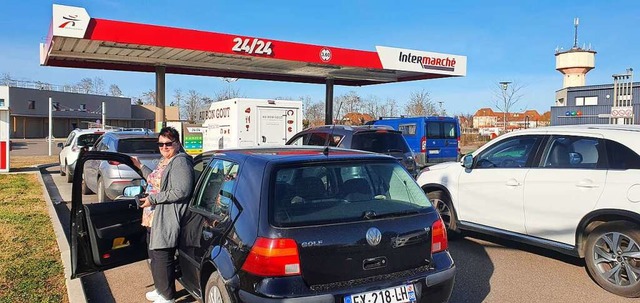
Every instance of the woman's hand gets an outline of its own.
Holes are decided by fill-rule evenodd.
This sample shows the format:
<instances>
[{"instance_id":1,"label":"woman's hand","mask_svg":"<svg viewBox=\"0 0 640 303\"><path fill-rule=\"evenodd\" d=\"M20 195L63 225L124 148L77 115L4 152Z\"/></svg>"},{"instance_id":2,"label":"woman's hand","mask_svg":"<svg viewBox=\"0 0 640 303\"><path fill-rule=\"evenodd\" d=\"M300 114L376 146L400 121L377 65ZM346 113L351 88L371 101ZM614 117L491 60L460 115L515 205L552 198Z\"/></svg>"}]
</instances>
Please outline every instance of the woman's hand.
<instances>
[{"instance_id":1,"label":"woman's hand","mask_svg":"<svg viewBox=\"0 0 640 303\"><path fill-rule=\"evenodd\" d=\"M143 197L139 198L140 202L142 202L142 205L139 207L143 208L150 207L151 205L150 200L149 202L148 197Z\"/></svg>"},{"instance_id":2,"label":"woman's hand","mask_svg":"<svg viewBox=\"0 0 640 303\"><path fill-rule=\"evenodd\" d=\"M136 156L132 156L130 157L134 165L139 169L141 169L142 164L141 163L137 157Z\"/></svg>"}]
</instances>

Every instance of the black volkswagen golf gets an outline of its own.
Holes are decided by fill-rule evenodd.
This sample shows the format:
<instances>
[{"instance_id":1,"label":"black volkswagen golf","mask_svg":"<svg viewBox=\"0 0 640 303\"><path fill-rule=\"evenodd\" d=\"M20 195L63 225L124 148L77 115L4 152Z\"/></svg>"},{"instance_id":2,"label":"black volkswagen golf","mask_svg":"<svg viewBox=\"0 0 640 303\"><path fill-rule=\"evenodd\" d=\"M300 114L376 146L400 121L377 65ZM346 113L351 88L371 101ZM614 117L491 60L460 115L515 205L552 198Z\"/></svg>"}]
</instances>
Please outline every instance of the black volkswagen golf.
<instances>
[{"instance_id":1,"label":"black volkswagen golf","mask_svg":"<svg viewBox=\"0 0 640 303\"><path fill-rule=\"evenodd\" d=\"M405 169L393 157L343 149L314 147L300 148L283 148L228 150L204 153L195 158L195 171L198 179L188 211L183 220L178 254L180 282L196 299L206 302L342 302L346 303L447 302L454 284L455 265L447 249L447 236L442 220L425 195ZM83 203L81 189L82 164L88 160L110 160L133 166L128 156L116 153L86 152L79 160L74 177L72 203L72 278L146 259L145 229L141 226L141 213L132 197L122 196L109 203Z\"/></svg>"}]
</instances>

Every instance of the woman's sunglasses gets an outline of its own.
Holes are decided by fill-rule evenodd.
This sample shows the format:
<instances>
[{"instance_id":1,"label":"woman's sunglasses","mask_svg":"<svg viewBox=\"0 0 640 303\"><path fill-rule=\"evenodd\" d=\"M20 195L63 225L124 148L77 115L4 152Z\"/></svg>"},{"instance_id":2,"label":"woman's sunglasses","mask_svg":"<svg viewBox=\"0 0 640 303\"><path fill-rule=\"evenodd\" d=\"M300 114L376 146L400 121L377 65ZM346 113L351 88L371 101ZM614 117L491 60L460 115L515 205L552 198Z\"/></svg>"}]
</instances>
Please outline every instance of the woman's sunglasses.
<instances>
[{"instance_id":1,"label":"woman's sunglasses","mask_svg":"<svg viewBox=\"0 0 640 303\"><path fill-rule=\"evenodd\" d=\"M159 148L163 146L168 147L172 146L174 142L175 141L171 141L169 142L158 142L157 145Z\"/></svg>"}]
</instances>

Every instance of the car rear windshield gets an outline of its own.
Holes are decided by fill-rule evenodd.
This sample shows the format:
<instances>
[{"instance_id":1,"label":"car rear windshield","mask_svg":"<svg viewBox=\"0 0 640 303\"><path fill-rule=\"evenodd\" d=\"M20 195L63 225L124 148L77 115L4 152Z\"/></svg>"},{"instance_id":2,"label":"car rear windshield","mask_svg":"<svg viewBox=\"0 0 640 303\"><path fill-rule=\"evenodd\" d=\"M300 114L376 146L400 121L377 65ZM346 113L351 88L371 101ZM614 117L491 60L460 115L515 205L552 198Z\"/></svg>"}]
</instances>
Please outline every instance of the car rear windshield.
<instances>
[{"instance_id":1,"label":"car rear windshield","mask_svg":"<svg viewBox=\"0 0 640 303\"><path fill-rule=\"evenodd\" d=\"M397 151L405 153L410 151L404 139L400 133L384 131L374 131L372 132L361 132L353 135L351 148L355 149L380 153L387 153Z\"/></svg>"},{"instance_id":2,"label":"car rear windshield","mask_svg":"<svg viewBox=\"0 0 640 303\"><path fill-rule=\"evenodd\" d=\"M79 136L77 142L77 146L93 146L94 144L101 135L102 134L85 134Z\"/></svg>"},{"instance_id":3,"label":"car rear windshield","mask_svg":"<svg viewBox=\"0 0 640 303\"><path fill-rule=\"evenodd\" d=\"M159 149L157 146L157 138L134 138L130 139L120 139L117 147L117 151L121 153L159 153Z\"/></svg>"},{"instance_id":4,"label":"car rear windshield","mask_svg":"<svg viewBox=\"0 0 640 303\"><path fill-rule=\"evenodd\" d=\"M384 217L405 216L428 210L432 206L424 193L402 166L396 162L370 162L352 163L335 163L281 168L276 170L274 184L270 198L270 222L275 226L295 226L367 220Z\"/></svg>"}]
</instances>

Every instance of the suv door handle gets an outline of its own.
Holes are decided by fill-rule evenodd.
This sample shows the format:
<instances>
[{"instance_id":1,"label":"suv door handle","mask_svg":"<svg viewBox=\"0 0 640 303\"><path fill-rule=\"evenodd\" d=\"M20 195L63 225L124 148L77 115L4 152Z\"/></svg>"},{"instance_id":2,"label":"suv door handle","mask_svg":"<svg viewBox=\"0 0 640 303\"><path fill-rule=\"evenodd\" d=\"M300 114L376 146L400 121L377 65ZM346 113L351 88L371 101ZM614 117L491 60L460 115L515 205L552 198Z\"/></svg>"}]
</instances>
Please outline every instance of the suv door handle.
<instances>
[{"instance_id":1,"label":"suv door handle","mask_svg":"<svg viewBox=\"0 0 640 303\"><path fill-rule=\"evenodd\" d=\"M513 179L509 179L505 184L505 185L513 187L519 186L522 184L517 181L518 180Z\"/></svg>"},{"instance_id":2,"label":"suv door handle","mask_svg":"<svg viewBox=\"0 0 640 303\"><path fill-rule=\"evenodd\" d=\"M596 188L600 186L598 184L594 184L593 181L589 180L582 180L576 184L577 187L586 188Z\"/></svg>"}]
</instances>

